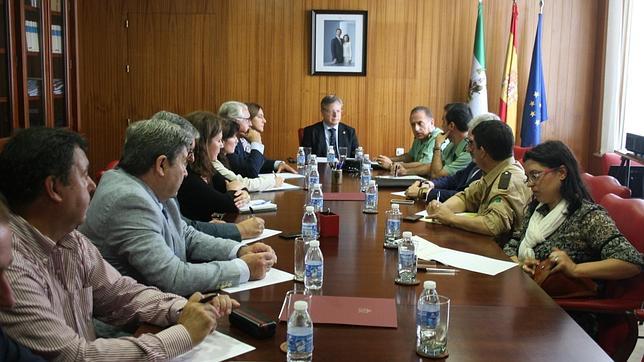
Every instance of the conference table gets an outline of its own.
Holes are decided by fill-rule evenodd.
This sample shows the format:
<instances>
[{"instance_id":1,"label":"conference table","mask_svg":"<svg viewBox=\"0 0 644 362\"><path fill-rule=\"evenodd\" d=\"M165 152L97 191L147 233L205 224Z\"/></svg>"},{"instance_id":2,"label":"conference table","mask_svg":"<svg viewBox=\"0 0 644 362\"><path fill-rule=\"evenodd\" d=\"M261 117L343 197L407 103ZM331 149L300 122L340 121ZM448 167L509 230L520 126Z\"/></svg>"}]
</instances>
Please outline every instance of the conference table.
<instances>
[{"instance_id":1,"label":"conference table","mask_svg":"<svg viewBox=\"0 0 644 362\"><path fill-rule=\"evenodd\" d=\"M438 293L451 299L448 341L449 361L611 361L601 348L536 284L517 266L494 276L461 270L452 275L418 272L421 285L404 286L393 283L397 273L397 251L383 248L385 213L390 207L391 193L402 189L380 188L377 214L362 214L362 201L324 201L324 207L339 215L340 225L339 237L321 238L320 243L324 258L324 282L321 295L381 298L393 298L396 304L398 328L383 328L320 324L314 326L314 360L412 361L423 360L415 352L415 310L418 297L422 290L422 280L436 280ZM411 232L440 246L503 260L510 260L492 238L438 224L403 221L402 230ZM253 198L270 200L278 204L277 212L259 214L266 222L266 227L292 233L300 229L306 190L254 193ZM255 339L221 320L218 330L255 347L254 351L238 356L235 360L284 361L286 357L279 345L286 340L286 322L279 322L275 336L268 339ZM287 282L231 294L241 303L277 320L286 294L289 290L302 289L302 283ZM294 242L275 236L262 241L274 248L278 256L276 268L293 273ZM359 192L359 179L344 172L342 185L332 185L330 168L321 163L320 169L323 192ZM424 203L417 202L413 205L400 205L404 217L424 209ZM288 181L302 186L303 179Z\"/></svg>"}]
</instances>

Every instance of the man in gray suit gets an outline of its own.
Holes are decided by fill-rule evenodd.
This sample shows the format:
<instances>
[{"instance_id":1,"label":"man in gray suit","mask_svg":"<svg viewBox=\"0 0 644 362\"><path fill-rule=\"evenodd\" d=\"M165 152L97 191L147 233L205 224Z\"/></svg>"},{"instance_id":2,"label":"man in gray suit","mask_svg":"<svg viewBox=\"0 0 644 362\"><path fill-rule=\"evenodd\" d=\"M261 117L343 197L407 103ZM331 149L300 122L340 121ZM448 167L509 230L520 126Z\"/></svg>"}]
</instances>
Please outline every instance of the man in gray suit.
<instances>
[{"instance_id":1,"label":"man in gray suit","mask_svg":"<svg viewBox=\"0 0 644 362\"><path fill-rule=\"evenodd\" d=\"M89 207L86 221L80 228L97 246L106 260L122 273L133 277L143 283L156 286L165 291L187 296L195 291L206 291L215 290L262 278L277 260L273 249L262 243L245 246L231 240L212 237L196 230L183 221L175 197L185 175L193 136L179 126L165 120L152 119L134 123L128 129L122 157L118 169L108 171L103 175Z\"/></svg>"}]
</instances>

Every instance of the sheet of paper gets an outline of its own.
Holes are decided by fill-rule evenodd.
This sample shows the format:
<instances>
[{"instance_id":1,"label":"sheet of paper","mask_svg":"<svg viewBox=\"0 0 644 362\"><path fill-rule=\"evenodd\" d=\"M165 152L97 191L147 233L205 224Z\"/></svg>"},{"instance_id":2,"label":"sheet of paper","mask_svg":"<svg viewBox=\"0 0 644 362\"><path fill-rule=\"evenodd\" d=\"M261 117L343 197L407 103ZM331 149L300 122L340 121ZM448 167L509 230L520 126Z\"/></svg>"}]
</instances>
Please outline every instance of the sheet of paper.
<instances>
[{"instance_id":1,"label":"sheet of paper","mask_svg":"<svg viewBox=\"0 0 644 362\"><path fill-rule=\"evenodd\" d=\"M277 205L271 202L264 200L251 200L246 206L239 208L239 212L242 213L250 213L250 208L248 207L252 207L254 212L271 211L273 211L277 209Z\"/></svg>"},{"instance_id":2,"label":"sheet of paper","mask_svg":"<svg viewBox=\"0 0 644 362\"><path fill-rule=\"evenodd\" d=\"M401 191L397 192L391 192L392 195L396 196L405 197L405 191Z\"/></svg>"},{"instance_id":3,"label":"sheet of paper","mask_svg":"<svg viewBox=\"0 0 644 362\"><path fill-rule=\"evenodd\" d=\"M280 177L285 180L294 179L304 178L305 176L301 174L297 174L285 172L283 173L277 173L276 175ZM269 173L265 174L259 174L260 177L273 177L273 175L272 173L268 174Z\"/></svg>"},{"instance_id":4,"label":"sheet of paper","mask_svg":"<svg viewBox=\"0 0 644 362\"><path fill-rule=\"evenodd\" d=\"M416 215L424 216L422 220L421 218L420 221L431 223L440 224L440 222L432 218L427 218L428 214L426 210L422 210L422 211L416 213ZM472 217L476 216L476 213L464 212L460 212L462 213L456 213L456 215Z\"/></svg>"},{"instance_id":5,"label":"sheet of paper","mask_svg":"<svg viewBox=\"0 0 644 362\"><path fill-rule=\"evenodd\" d=\"M268 229L264 229L263 233L257 237L251 239L243 240L242 240L241 244L248 244L277 235L281 233L281 231L277 230L270 229L266 228Z\"/></svg>"},{"instance_id":6,"label":"sheet of paper","mask_svg":"<svg viewBox=\"0 0 644 362\"><path fill-rule=\"evenodd\" d=\"M378 178L396 180L426 180L426 179L420 176L415 175L397 176L397 177L389 175L380 175L382 176L377 176Z\"/></svg>"},{"instance_id":7,"label":"sheet of paper","mask_svg":"<svg viewBox=\"0 0 644 362\"><path fill-rule=\"evenodd\" d=\"M215 331L209 335L198 345L188 352L173 359L172 361L222 361L227 360L256 349L252 346L251 346L224 334L216 331Z\"/></svg>"},{"instance_id":8,"label":"sheet of paper","mask_svg":"<svg viewBox=\"0 0 644 362\"><path fill-rule=\"evenodd\" d=\"M236 287L225 288L221 290L230 294L252 289L263 287L269 285L276 284L288 281L292 281L294 276L293 274L277 269L271 268L266 274L265 278L261 280L251 281L240 285Z\"/></svg>"},{"instance_id":9,"label":"sheet of paper","mask_svg":"<svg viewBox=\"0 0 644 362\"><path fill-rule=\"evenodd\" d=\"M300 187L295 185L285 182L279 187L274 187L261 191L263 192L280 191L291 190L300 189Z\"/></svg>"},{"instance_id":10,"label":"sheet of paper","mask_svg":"<svg viewBox=\"0 0 644 362\"><path fill-rule=\"evenodd\" d=\"M417 242L417 254L418 258L429 261L434 260L450 266L485 274L492 276L518 265L513 262L500 260L470 253L463 252L441 247L418 236L414 236L414 241Z\"/></svg>"}]
</instances>

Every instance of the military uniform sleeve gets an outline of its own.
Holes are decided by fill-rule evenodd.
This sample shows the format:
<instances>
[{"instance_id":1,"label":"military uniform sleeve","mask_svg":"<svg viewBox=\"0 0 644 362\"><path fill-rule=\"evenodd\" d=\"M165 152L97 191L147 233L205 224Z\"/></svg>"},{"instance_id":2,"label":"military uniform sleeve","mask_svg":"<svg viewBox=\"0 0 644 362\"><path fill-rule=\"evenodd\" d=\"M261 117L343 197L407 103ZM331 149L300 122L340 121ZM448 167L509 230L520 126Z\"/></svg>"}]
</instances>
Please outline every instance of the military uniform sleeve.
<instances>
[{"instance_id":1,"label":"military uniform sleeve","mask_svg":"<svg viewBox=\"0 0 644 362\"><path fill-rule=\"evenodd\" d=\"M485 187L481 179L473 182L463 191L456 194L455 196L461 199L465 206L465 212L478 212L479 206L482 201L483 196Z\"/></svg>"},{"instance_id":2,"label":"military uniform sleeve","mask_svg":"<svg viewBox=\"0 0 644 362\"><path fill-rule=\"evenodd\" d=\"M508 172L504 172L494 183L488 197L489 203L486 208L479 213L483 218L484 223L493 235L497 236L511 231L514 224L523 220L523 209L527 200L525 198L526 194L520 187L524 186L523 182L519 177ZM503 185L507 182L507 186Z\"/></svg>"}]
</instances>

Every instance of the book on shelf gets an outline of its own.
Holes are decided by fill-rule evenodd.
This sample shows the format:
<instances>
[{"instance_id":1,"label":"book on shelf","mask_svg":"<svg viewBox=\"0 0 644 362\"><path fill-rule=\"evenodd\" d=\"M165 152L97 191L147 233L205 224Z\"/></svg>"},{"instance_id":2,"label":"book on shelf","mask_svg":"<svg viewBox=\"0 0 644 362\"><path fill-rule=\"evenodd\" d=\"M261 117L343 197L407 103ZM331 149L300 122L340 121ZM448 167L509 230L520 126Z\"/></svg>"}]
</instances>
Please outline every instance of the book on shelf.
<instances>
[{"instance_id":1,"label":"book on shelf","mask_svg":"<svg viewBox=\"0 0 644 362\"><path fill-rule=\"evenodd\" d=\"M27 81L28 96L33 97L41 96L40 95L40 81L42 80L35 78L28 78Z\"/></svg>"},{"instance_id":2,"label":"book on shelf","mask_svg":"<svg viewBox=\"0 0 644 362\"><path fill-rule=\"evenodd\" d=\"M39 46L38 23L34 21L26 20L25 22L25 26L27 46L27 50L31 52L40 52Z\"/></svg>"},{"instance_id":3,"label":"book on shelf","mask_svg":"<svg viewBox=\"0 0 644 362\"><path fill-rule=\"evenodd\" d=\"M54 79L53 80L53 94L56 95L63 95L64 93L64 81L65 80L56 78Z\"/></svg>"},{"instance_id":4,"label":"book on shelf","mask_svg":"<svg viewBox=\"0 0 644 362\"><path fill-rule=\"evenodd\" d=\"M52 32L52 52L57 54L61 54L62 52L63 47L62 34L62 29L61 25L53 25L51 26Z\"/></svg>"},{"instance_id":5,"label":"book on shelf","mask_svg":"<svg viewBox=\"0 0 644 362\"><path fill-rule=\"evenodd\" d=\"M51 10L55 12L61 12L61 8L62 8L61 4L62 0L51 0Z\"/></svg>"}]
</instances>

